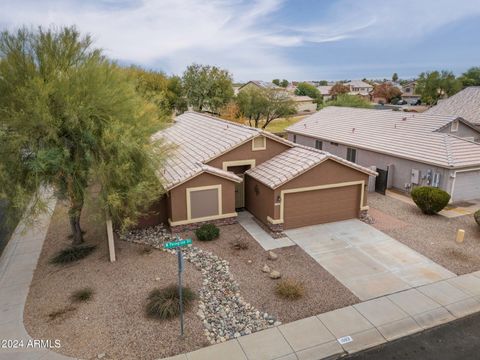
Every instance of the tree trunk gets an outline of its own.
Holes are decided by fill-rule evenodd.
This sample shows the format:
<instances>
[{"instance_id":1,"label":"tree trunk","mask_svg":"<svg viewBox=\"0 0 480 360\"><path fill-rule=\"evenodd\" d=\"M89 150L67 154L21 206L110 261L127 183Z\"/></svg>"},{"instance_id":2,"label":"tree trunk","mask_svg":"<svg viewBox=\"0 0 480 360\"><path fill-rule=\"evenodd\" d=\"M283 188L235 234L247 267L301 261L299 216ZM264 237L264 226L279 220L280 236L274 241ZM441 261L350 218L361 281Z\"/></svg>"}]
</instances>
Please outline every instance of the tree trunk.
<instances>
[{"instance_id":1,"label":"tree trunk","mask_svg":"<svg viewBox=\"0 0 480 360\"><path fill-rule=\"evenodd\" d=\"M81 245L84 241L83 236L83 232L80 225L80 221L81 213L83 206L83 201L72 202L69 212L69 217L72 234L72 245Z\"/></svg>"}]
</instances>

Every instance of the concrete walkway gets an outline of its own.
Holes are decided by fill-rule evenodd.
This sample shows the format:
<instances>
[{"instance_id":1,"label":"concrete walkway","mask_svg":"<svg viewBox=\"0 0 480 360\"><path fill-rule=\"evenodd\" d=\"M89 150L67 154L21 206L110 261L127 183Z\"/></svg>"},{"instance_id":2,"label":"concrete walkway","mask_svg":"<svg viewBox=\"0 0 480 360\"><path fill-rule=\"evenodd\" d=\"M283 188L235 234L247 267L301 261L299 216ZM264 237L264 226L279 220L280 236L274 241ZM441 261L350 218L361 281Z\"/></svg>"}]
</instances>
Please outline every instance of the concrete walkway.
<instances>
[{"instance_id":1,"label":"concrete walkway","mask_svg":"<svg viewBox=\"0 0 480 360\"><path fill-rule=\"evenodd\" d=\"M453 273L405 245L371 226L356 219L312 226L285 231L288 236L361 300L367 300L426 284L454 277Z\"/></svg>"},{"instance_id":2,"label":"concrete walkway","mask_svg":"<svg viewBox=\"0 0 480 360\"><path fill-rule=\"evenodd\" d=\"M252 214L247 211L240 211L237 218L240 225L262 246L264 250L271 250L284 247L295 245L288 237L284 237L275 239L260 226L254 219Z\"/></svg>"},{"instance_id":3,"label":"concrete walkway","mask_svg":"<svg viewBox=\"0 0 480 360\"><path fill-rule=\"evenodd\" d=\"M30 285L49 225L52 212L57 202L52 195L52 191L44 190L41 195L47 200L50 212L41 214L33 226L27 227L22 221L17 226L0 259L0 341L9 340L23 341L23 345L16 348L11 348L11 344L0 344L0 360L31 359L70 359L63 356L38 347L29 347L31 338L27 333L23 324L23 312Z\"/></svg>"}]
</instances>

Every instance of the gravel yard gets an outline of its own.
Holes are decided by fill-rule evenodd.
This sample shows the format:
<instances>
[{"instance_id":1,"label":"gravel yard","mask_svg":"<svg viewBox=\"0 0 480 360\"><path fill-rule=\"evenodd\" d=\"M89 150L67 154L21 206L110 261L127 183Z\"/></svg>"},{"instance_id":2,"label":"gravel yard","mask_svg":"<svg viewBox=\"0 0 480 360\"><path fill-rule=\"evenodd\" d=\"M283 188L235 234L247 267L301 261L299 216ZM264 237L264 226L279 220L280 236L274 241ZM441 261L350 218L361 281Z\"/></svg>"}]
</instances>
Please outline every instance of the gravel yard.
<instances>
[{"instance_id":1,"label":"gravel yard","mask_svg":"<svg viewBox=\"0 0 480 360\"><path fill-rule=\"evenodd\" d=\"M100 354L105 354L105 359L155 359L200 348L208 344L204 335L202 323L196 315L197 307L196 302L185 316L186 337L183 341L179 339L179 320L165 321L152 320L145 317L145 305L148 294L153 288L166 286L177 281L177 262L176 257L164 252L154 250L149 253L144 252L144 246L120 241L116 241L117 261L113 264L108 261L108 253L104 226L90 216L88 207L82 220L87 244L96 244L97 248L93 254L77 263L61 267L48 264L52 254L69 245L69 226L65 207L59 203L55 211L33 280L24 313L24 321L27 331L35 339L60 339L62 347L56 351L68 355L85 359L95 358ZM72 292L85 287L92 287L95 292L92 301L73 305L69 298ZM185 283L197 292L201 286L201 274L190 264L186 262ZM49 319L49 314L62 310L66 312L53 320Z\"/></svg>"},{"instance_id":2,"label":"gravel yard","mask_svg":"<svg viewBox=\"0 0 480 360\"><path fill-rule=\"evenodd\" d=\"M70 244L67 208L60 202L55 210L28 296L24 316L25 327L33 338L60 339L62 347L56 351L63 354L88 359L103 355L107 359L155 359L190 351L210 344L206 335L203 315L209 313L198 299L185 315L186 338L182 341L178 337L179 320L165 321L152 320L145 317L145 306L148 294L153 289L175 283L177 278L176 256L142 245L116 240L117 262L112 264L108 262L108 252L104 226L91 211L92 205L86 207L82 221L86 243L98 245L95 252L79 262L64 266L56 266L49 263L52 255ZM240 225L222 226L220 238L210 242L199 242L192 232L181 235L193 238L193 246L218 257L217 265L223 260L228 261L227 270L238 284L239 307L247 306L251 314L260 313L260 320L253 320L252 332L262 322L269 326L276 320L285 323L360 302L355 296L301 249L297 246L274 250L279 259L269 261L267 254ZM297 300L280 299L275 293L275 286L278 282L262 271L264 264L281 273L283 279L288 278L300 280L305 287L305 295ZM210 291L196 263L185 262L184 283L200 294ZM95 289L93 299L84 303L73 303L70 299L72 292L87 287ZM246 250L233 249L232 240L240 235L249 246ZM55 318L51 319L52 313L57 313Z\"/></svg>"},{"instance_id":3,"label":"gravel yard","mask_svg":"<svg viewBox=\"0 0 480 360\"><path fill-rule=\"evenodd\" d=\"M281 323L286 323L346 306L359 302L358 298L354 295L297 245L274 250L278 257L277 261L268 260L267 253L239 224L221 227L220 238L209 242L198 241L193 233L186 233L181 236L192 238L195 246L212 251L221 258L227 260L230 264L230 270L240 287L240 291L243 297L259 310L274 315ZM275 286L278 281L270 279L268 275L261 271L265 263L273 270L279 271L283 278L290 278L302 281L305 288L305 296L297 300L287 300L279 298L275 293ZM248 244L248 250L236 250L232 248L231 242L237 235L245 239Z\"/></svg>"},{"instance_id":4,"label":"gravel yard","mask_svg":"<svg viewBox=\"0 0 480 360\"><path fill-rule=\"evenodd\" d=\"M405 244L451 271L459 275L480 270L480 228L474 220L473 215L467 215L449 219L440 215L429 216L424 214L415 206L387 196L374 193L369 195L369 205L371 209L370 215L375 219L373 226ZM464 229L466 233L464 243L459 245L455 241L457 229Z\"/></svg>"}]
</instances>

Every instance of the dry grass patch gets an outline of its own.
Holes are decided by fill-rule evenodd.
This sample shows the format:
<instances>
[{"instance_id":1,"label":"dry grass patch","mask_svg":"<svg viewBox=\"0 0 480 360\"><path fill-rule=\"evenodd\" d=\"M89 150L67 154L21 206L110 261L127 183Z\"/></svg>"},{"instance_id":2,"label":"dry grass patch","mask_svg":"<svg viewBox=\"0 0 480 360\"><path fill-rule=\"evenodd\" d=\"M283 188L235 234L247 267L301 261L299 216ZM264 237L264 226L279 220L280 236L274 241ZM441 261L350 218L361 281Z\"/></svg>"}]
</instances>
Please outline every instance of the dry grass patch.
<instances>
[{"instance_id":1,"label":"dry grass patch","mask_svg":"<svg viewBox=\"0 0 480 360\"><path fill-rule=\"evenodd\" d=\"M94 293L93 289L89 288L83 288L72 293L71 297L70 298L72 302L86 302L92 299Z\"/></svg>"},{"instance_id":2,"label":"dry grass patch","mask_svg":"<svg viewBox=\"0 0 480 360\"><path fill-rule=\"evenodd\" d=\"M155 289L150 292L146 309L147 316L151 318L163 320L174 318L180 314L180 300L178 286L174 284L173 284L161 289ZM182 302L184 311L188 311L196 297L196 294L188 287L182 287Z\"/></svg>"},{"instance_id":3,"label":"dry grass patch","mask_svg":"<svg viewBox=\"0 0 480 360\"><path fill-rule=\"evenodd\" d=\"M88 256L95 250L96 246L90 245L84 244L86 245L72 246L67 248L59 251L55 255L51 260L52 264L60 265L67 264L81 260Z\"/></svg>"},{"instance_id":4,"label":"dry grass patch","mask_svg":"<svg viewBox=\"0 0 480 360\"><path fill-rule=\"evenodd\" d=\"M293 279L284 279L277 283L275 290L276 294L282 298L290 300L296 300L304 296L305 292L305 288L303 282L298 281Z\"/></svg>"}]
</instances>

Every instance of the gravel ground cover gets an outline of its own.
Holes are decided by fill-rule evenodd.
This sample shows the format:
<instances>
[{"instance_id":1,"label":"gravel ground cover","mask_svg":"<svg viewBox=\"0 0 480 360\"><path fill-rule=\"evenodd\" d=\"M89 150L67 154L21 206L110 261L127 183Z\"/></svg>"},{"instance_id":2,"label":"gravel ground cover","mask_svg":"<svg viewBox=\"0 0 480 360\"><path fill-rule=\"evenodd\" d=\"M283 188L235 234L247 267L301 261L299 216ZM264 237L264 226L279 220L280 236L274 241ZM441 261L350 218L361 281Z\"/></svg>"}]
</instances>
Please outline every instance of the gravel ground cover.
<instances>
[{"instance_id":1,"label":"gravel ground cover","mask_svg":"<svg viewBox=\"0 0 480 360\"><path fill-rule=\"evenodd\" d=\"M296 320L359 302L353 294L297 246L275 250L277 260L269 260L268 255L240 225L222 226L219 239L209 242L198 241L192 232L180 235L194 239L193 247L186 251L184 283L196 291L199 297L185 317L186 335L184 341L178 338L178 320L160 321L146 318L145 309L148 293L153 289L175 283L177 278L177 263L174 254L144 245L123 241L116 241L117 262L109 264L105 228L88 206L82 219L86 243L98 245L93 254L77 263L61 267L48 263L53 254L69 245L69 226L65 206L60 202L56 208L28 296L24 317L26 329L33 338L60 339L62 347L56 351L67 355L88 359L94 358L117 359L156 359L194 350L198 348L260 330L271 326ZM297 300L280 299L275 293L275 287L279 280L270 279L269 273L261 272L265 265L285 278L300 280L305 288L305 295ZM73 303L69 298L74 291L88 287L94 290L93 299L84 303ZM240 236L249 248L242 250L235 250L231 242Z\"/></svg>"},{"instance_id":2,"label":"gravel ground cover","mask_svg":"<svg viewBox=\"0 0 480 360\"><path fill-rule=\"evenodd\" d=\"M390 197L374 193L369 195L369 204L374 221L373 226L405 244L458 275L480 270L480 227L476 224L472 214L449 219L440 215L431 216L422 214L420 210L415 206ZM456 244L455 239L458 229L465 229L465 239L463 244Z\"/></svg>"},{"instance_id":3,"label":"gravel ground cover","mask_svg":"<svg viewBox=\"0 0 480 360\"><path fill-rule=\"evenodd\" d=\"M222 226L219 239L208 242L198 241L192 231L180 235L185 238L192 238L195 246L205 250L213 252L219 257L228 261L231 273L238 283L242 296L252 304L257 310L270 314L283 323L290 322L353 304L358 303L359 299L354 295L297 245L273 250L278 257L276 260L269 260L267 252L238 224L233 225ZM275 287L279 280L274 280L270 278L268 273L261 272L265 264L272 270L279 271L282 279L289 278L299 280L303 282L305 289L305 294L302 298L295 300L288 300L280 298L275 294ZM237 236L243 238L248 245L248 250L235 250L231 243Z\"/></svg>"},{"instance_id":4,"label":"gravel ground cover","mask_svg":"<svg viewBox=\"0 0 480 360\"><path fill-rule=\"evenodd\" d=\"M76 263L62 267L48 264L52 255L70 244L68 219L65 206L60 203L56 208L31 286L24 313L24 321L27 331L35 339L60 339L62 348L55 350L63 354L86 359L95 358L99 355L105 359L156 359L193 350L209 344L204 334L202 322L196 314L198 307L198 300L185 315L185 327L186 335L184 340L179 339L179 320L163 321L148 319L145 315L145 306L149 292L154 288L166 286L177 281L177 258L168 253L157 251L147 251L145 246L120 241L116 241L117 262L109 263L105 228L92 214L92 208L87 208L82 219L86 243L98 245L96 251L88 257ZM186 263L186 270L184 274L184 283L198 293L202 283L202 276L193 265ZM73 292L86 287L91 287L94 291L93 300L83 303L72 303L69 298ZM55 312L60 312L53 321L48 315Z\"/></svg>"}]
</instances>

